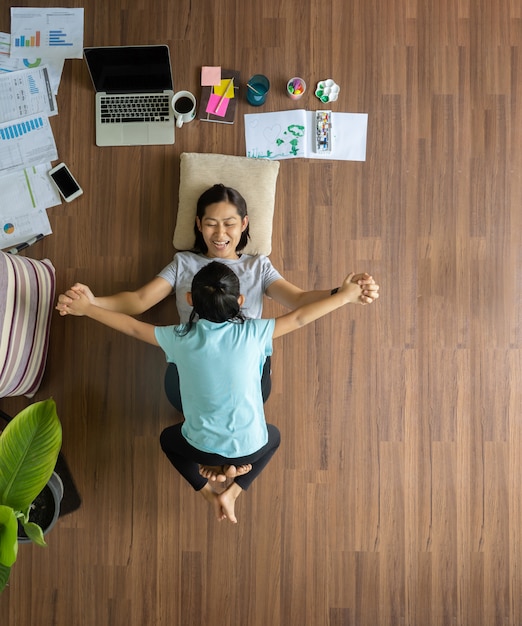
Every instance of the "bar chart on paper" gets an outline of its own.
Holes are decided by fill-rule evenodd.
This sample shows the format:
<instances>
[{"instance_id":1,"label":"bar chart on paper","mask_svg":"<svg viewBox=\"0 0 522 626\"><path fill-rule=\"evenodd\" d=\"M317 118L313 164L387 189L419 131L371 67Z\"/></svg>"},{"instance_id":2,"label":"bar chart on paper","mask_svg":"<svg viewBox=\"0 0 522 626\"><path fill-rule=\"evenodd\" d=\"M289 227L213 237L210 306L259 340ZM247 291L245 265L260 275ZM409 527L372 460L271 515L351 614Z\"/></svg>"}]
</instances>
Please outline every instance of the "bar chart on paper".
<instances>
[{"instance_id":1,"label":"bar chart on paper","mask_svg":"<svg viewBox=\"0 0 522 626\"><path fill-rule=\"evenodd\" d=\"M9 140L17 138L32 132L44 127L44 122L42 117L36 117L29 120L22 120L0 128L0 140Z\"/></svg>"},{"instance_id":2,"label":"bar chart on paper","mask_svg":"<svg viewBox=\"0 0 522 626\"><path fill-rule=\"evenodd\" d=\"M49 72L46 66L31 68L10 72L0 72L0 122L7 122L36 113L45 114L49 116L57 114L57 103L51 88Z\"/></svg>"},{"instance_id":3,"label":"bar chart on paper","mask_svg":"<svg viewBox=\"0 0 522 626\"><path fill-rule=\"evenodd\" d=\"M83 32L84 10L79 8L41 8L11 7L11 56L25 58L30 50L39 57L50 58L81 58L83 50Z\"/></svg>"},{"instance_id":4,"label":"bar chart on paper","mask_svg":"<svg viewBox=\"0 0 522 626\"><path fill-rule=\"evenodd\" d=\"M33 75L29 74L31 75L28 75L28 79L29 89L31 94L37 94L39 93L39 89L36 81Z\"/></svg>"},{"instance_id":5,"label":"bar chart on paper","mask_svg":"<svg viewBox=\"0 0 522 626\"><path fill-rule=\"evenodd\" d=\"M15 48L39 48L43 45L46 45L50 47L71 47L75 45L74 41L69 38L68 32L64 29L52 29L47 32L43 40L41 31L37 31L33 34L19 36L14 39L14 44Z\"/></svg>"},{"instance_id":6,"label":"bar chart on paper","mask_svg":"<svg viewBox=\"0 0 522 626\"><path fill-rule=\"evenodd\" d=\"M73 41L69 40L69 36L68 33L61 29L54 29L49 31L49 43L48 41L49 46L73 46Z\"/></svg>"},{"instance_id":7,"label":"bar chart on paper","mask_svg":"<svg viewBox=\"0 0 522 626\"><path fill-rule=\"evenodd\" d=\"M48 118L39 114L0 124L0 176L10 171L31 165L52 161L58 158L56 146Z\"/></svg>"},{"instance_id":8,"label":"bar chart on paper","mask_svg":"<svg viewBox=\"0 0 522 626\"><path fill-rule=\"evenodd\" d=\"M53 29L48 31L47 36L47 45L51 47L55 46L74 46L74 41L70 40L67 32L63 29ZM20 36L15 38L14 44L17 49L21 47L26 48L37 48L41 46L42 40L41 31L37 30L34 34Z\"/></svg>"},{"instance_id":9,"label":"bar chart on paper","mask_svg":"<svg viewBox=\"0 0 522 626\"><path fill-rule=\"evenodd\" d=\"M41 32L38 30L32 35L27 36L23 35L15 38L15 44L14 42L15 47L40 47L41 37Z\"/></svg>"}]
</instances>

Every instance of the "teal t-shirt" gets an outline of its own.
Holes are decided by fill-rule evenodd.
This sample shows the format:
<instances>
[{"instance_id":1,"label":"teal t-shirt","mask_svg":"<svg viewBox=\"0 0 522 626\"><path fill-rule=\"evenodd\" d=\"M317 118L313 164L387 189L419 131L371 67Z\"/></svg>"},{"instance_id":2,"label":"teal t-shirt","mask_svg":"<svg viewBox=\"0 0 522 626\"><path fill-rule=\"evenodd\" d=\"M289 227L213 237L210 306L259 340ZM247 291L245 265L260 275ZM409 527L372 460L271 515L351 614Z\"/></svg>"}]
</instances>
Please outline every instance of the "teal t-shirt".
<instances>
[{"instance_id":1,"label":"teal t-shirt","mask_svg":"<svg viewBox=\"0 0 522 626\"><path fill-rule=\"evenodd\" d=\"M272 354L272 337L275 325L275 319L248 319L243 324L230 322L216 323L200 319L186 335L179 335L178 331L184 326L155 327L155 334L157 341L166 354L167 361L175 363L178 369L185 421L182 427L182 433L189 443L197 449L231 458L236 458L254 453L267 443L268 438L261 389L261 374L266 357Z\"/></svg>"}]
</instances>

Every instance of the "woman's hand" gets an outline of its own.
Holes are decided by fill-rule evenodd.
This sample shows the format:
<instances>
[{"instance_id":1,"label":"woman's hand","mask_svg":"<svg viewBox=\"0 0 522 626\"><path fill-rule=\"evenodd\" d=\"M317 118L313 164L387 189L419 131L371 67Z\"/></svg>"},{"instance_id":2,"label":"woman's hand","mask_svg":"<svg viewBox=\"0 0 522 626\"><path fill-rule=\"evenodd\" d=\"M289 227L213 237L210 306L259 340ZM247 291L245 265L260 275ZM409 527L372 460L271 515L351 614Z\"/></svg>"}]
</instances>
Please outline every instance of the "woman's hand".
<instances>
[{"instance_id":1,"label":"woman's hand","mask_svg":"<svg viewBox=\"0 0 522 626\"><path fill-rule=\"evenodd\" d=\"M85 315L88 309L92 304L87 294L76 285L63 294L59 295L59 303L55 308L60 311L60 315L64 316L68 314L76 316L81 316Z\"/></svg>"},{"instance_id":2,"label":"woman's hand","mask_svg":"<svg viewBox=\"0 0 522 626\"><path fill-rule=\"evenodd\" d=\"M370 304L379 297L379 285L375 283L373 277L366 273L361 273L359 274L355 274L352 278L352 282L353 282L361 286L362 292L358 301L361 304Z\"/></svg>"},{"instance_id":3,"label":"woman's hand","mask_svg":"<svg viewBox=\"0 0 522 626\"><path fill-rule=\"evenodd\" d=\"M350 273L344 280L342 286L337 290L340 294L342 293L345 299L345 303L355 303L360 302L360 298L362 297L362 286L357 282L359 281L354 280L356 275L354 273Z\"/></svg>"},{"instance_id":4,"label":"woman's hand","mask_svg":"<svg viewBox=\"0 0 522 626\"><path fill-rule=\"evenodd\" d=\"M64 294L59 294L58 301L56 308L60 313L60 315L64 316L71 312L67 308L74 300L78 300L82 294L93 304L95 304L96 298L88 286L80 283L76 283Z\"/></svg>"}]
</instances>

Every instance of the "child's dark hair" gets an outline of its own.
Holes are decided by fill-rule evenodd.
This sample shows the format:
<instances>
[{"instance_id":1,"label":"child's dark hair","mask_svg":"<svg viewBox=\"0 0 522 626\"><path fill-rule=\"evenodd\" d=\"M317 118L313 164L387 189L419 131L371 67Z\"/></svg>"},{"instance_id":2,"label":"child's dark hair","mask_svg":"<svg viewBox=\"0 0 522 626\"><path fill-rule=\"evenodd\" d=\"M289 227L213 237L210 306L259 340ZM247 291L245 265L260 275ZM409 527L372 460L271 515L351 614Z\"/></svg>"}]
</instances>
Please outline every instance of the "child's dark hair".
<instances>
[{"instance_id":1,"label":"child's dark hair","mask_svg":"<svg viewBox=\"0 0 522 626\"><path fill-rule=\"evenodd\" d=\"M196 314L201 319L219 323L228 321L239 323L243 323L245 319L238 301L240 294L240 285L238 276L227 265L213 260L196 273L192 281L191 291L193 307L190 317L181 334L187 334L192 327Z\"/></svg>"},{"instance_id":2,"label":"child's dark hair","mask_svg":"<svg viewBox=\"0 0 522 626\"><path fill-rule=\"evenodd\" d=\"M217 203L224 202L232 204L236 209L238 214L242 220L248 215L246 202L242 195L236 190L230 187L227 187L222 184L216 184L207 190L198 198L196 215L200 221L203 219L207 206ZM195 238L194 251L204 254L209 251L201 232L195 222L194 227ZM249 223L241 235L240 240L236 248L236 253L244 249L248 242L249 237Z\"/></svg>"}]
</instances>

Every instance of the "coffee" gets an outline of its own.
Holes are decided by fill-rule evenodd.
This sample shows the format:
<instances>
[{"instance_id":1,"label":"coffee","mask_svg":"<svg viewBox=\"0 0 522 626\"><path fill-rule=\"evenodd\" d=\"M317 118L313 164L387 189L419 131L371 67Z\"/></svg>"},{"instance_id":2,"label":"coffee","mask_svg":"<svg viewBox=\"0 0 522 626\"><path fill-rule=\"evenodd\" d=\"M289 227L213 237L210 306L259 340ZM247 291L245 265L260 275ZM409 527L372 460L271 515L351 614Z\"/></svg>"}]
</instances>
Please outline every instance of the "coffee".
<instances>
[{"instance_id":1,"label":"coffee","mask_svg":"<svg viewBox=\"0 0 522 626\"><path fill-rule=\"evenodd\" d=\"M191 111L193 107L193 101L189 98L185 96L182 96L175 102L174 106L176 111L181 114L185 114Z\"/></svg>"}]
</instances>

